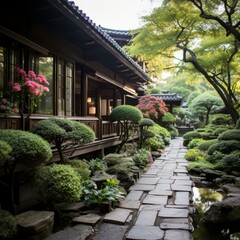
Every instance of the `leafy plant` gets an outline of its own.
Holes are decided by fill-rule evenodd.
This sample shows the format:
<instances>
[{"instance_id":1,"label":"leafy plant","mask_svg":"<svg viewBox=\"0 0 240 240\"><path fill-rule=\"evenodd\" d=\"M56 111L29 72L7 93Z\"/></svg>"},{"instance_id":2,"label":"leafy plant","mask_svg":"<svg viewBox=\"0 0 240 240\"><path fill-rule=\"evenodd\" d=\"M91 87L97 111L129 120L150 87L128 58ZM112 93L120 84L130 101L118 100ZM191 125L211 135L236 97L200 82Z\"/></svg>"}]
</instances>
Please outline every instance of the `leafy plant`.
<instances>
[{"instance_id":1,"label":"leafy plant","mask_svg":"<svg viewBox=\"0 0 240 240\"><path fill-rule=\"evenodd\" d=\"M199 144L197 148L201 151L207 151L210 146L218 142L218 140L217 139L213 139L211 140L206 140L206 141Z\"/></svg>"},{"instance_id":2,"label":"leafy plant","mask_svg":"<svg viewBox=\"0 0 240 240\"><path fill-rule=\"evenodd\" d=\"M143 168L148 164L149 160L149 153L150 155L149 151L145 150L147 149L142 148L142 149L137 150L137 152L132 156L135 163L139 168Z\"/></svg>"},{"instance_id":3,"label":"leafy plant","mask_svg":"<svg viewBox=\"0 0 240 240\"><path fill-rule=\"evenodd\" d=\"M17 223L15 217L9 212L5 210L0 209L0 239L9 239L13 237L17 234Z\"/></svg>"},{"instance_id":4,"label":"leafy plant","mask_svg":"<svg viewBox=\"0 0 240 240\"><path fill-rule=\"evenodd\" d=\"M68 165L56 164L51 164L53 165L43 166L36 171L35 176L35 181L38 187L39 187L40 193L42 197L51 208L55 203L72 202L81 200L80 199L82 189L81 182L81 178L75 169Z\"/></svg>"},{"instance_id":5,"label":"leafy plant","mask_svg":"<svg viewBox=\"0 0 240 240\"><path fill-rule=\"evenodd\" d=\"M220 152L224 154L229 154L235 150L240 150L240 146L239 141L233 140L227 140L229 141L225 140L227 141L219 141L216 143L210 146L207 153L210 155L214 154L216 151Z\"/></svg>"},{"instance_id":6,"label":"leafy plant","mask_svg":"<svg viewBox=\"0 0 240 240\"><path fill-rule=\"evenodd\" d=\"M92 174L93 174L98 171L105 171L106 167L106 165L104 161L98 158L94 158L96 159L91 159L89 163L90 170Z\"/></svg>"},{"instance_id":7,"label":"leafy plant","mask_svg":"<svg viewBox=\"0 0 240 240\"><path fill-rule=\"evenodd\" d=\"M86 180L90 178L90 175L91 171L89 169L89 165L86 161L78 159L69 159L64 162L66 163L64 164L69 165L75 169L81 177L82 180Z\"/></svg>"},{"instance_id":8,"label":"leafy plant","mask_svg":"<svg viewBox=\"0 0 240 240\"><path fill-rule=\"evenodd\" d=\"M9 155L12 150L12 147L7 143L3 141L0 141L0 160L4 159L5 158Z\"/></svg>"}]
</instances>

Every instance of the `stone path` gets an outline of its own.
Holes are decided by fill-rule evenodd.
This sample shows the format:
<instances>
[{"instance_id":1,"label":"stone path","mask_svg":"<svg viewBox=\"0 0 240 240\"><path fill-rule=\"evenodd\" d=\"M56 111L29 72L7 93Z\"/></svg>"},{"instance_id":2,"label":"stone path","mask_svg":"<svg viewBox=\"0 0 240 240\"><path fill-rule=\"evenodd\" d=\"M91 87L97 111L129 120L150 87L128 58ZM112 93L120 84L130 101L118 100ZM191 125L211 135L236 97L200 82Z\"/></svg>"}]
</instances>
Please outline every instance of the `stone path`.
<instances>
[{"instance_id":1,"label":"stone path","mask_svg":"<svg viewBox=\"0 0 240 240\"><path fill-rule=\"evenodd\" d=\"M109 213L103 216L97 228L88 225L79 224L72 228L61 231L49 237L46 240L96 240L192 240L191 234L192 226L191 219L189 215L189 205L191 198L193 183L188 175L186 168L187 162L184 157L187 150L182 144L182 138L179 137L171 141L170 145L164 149L162 156L154 161L149 168L138 180L135 184L130 187L130 191L126 197L119 206ZM90 220L85 218L83 222L79 221L79 223L85 223ZM96 221L99 223L99 217Z\"/></svg>"},{"instance_id":2,"label":"stone path","mask_svg":"<svg viewBox=\"0 0 240 240\"><path fill-rule=\"evenodd\" d=\"M162 156L154 161L150 167L133 186L131 186L130 191L126 198L121 202L120 206L109 213L103 218L103 223L97 233L92 239L95 240L121 240L125 239L146 240L188 240L192 239L191 234L192 227L191 220L189 216L189 204L191 197L193 183L188 175L186 168L187 162L184 157L187 150L182 144L182 138L180 137L171 141L170 145L164 149Z\"/></svg>"}]
</instances>

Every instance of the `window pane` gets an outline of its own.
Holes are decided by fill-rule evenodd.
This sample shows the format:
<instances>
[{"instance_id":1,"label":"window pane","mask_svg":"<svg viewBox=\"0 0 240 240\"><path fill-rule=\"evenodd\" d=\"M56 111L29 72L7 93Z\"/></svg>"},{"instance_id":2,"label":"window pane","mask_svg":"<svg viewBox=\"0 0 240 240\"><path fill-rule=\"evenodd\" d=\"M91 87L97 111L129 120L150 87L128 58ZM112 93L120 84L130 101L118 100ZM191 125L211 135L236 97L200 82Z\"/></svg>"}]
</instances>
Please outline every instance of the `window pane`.
<instances>
[{"instance_id":1,"label":"window pane","mask_svg":"<svg viewBox=\"0 0 240 240\"><path fill-rule=\"evenodd\" d=\"M48 89L49 87L49 92L46 93L46 95L41 97L37 108L36 113L51 115L53 114L53 58L51 57L39 57L39 64L38 62L39 70L39 74L42 74L46 78L49 83Z\"/></svg>"}]
</instances>

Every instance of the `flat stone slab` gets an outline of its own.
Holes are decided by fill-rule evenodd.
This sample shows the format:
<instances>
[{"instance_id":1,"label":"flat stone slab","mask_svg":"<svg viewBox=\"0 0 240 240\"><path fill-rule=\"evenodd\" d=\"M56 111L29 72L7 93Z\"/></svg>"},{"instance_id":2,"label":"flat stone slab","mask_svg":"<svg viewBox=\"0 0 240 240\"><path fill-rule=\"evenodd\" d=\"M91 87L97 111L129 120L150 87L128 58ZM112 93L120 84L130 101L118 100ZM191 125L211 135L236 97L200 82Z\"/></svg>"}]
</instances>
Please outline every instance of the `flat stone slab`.
<instances>
[{"instance_id":1,"label":"flat stone slab","mask_svg":"<svg viewBox=\"0 0 240 240\"><path fill-rule=\"evenodd\" d=\"M158 189L154 189L154 190L149 192L150 195L154 195L165 196L172 196L173 192L171 191L164 190Z\"/></svg>"},{"instance_id":2,"label":"flat stone slab","mask_svg":"<svg viewBox=\"0 0 240 240\"><path fill-rule=\"evenodd\" d=\"M110 240L108 239L120 240L124 239L124 236L127 230L128 226L126 225L120 225L107 223L103 223L100 227L96 235L91 238L93 240ZM67 238L65 239L67 240ZM82 238L80 239L82 240Z\"/></svg>"},{"instance_id":3,"label":"flat stone slab","mask_svg":"<svg viewBox=\"0 0 240 240\"><path fill-rule=\"evenodd\" d=\"M161 209L158 215L159 217L172 218L187 218L189 214L189 210L188 209L170 208L165 208Z\"/></svg>"},{"instance_id":4,"label":"flat stone slab","mask_svg":"<svg viewBox=\"0 0 240 240\"><path fill-rule=\"evenodd\" d=\"M80 211L83 207L84 209L85 205L84 202L79 202L75 203L71 203L69 204L63 203L65 204L57 204L57 208L58 208L63 211Z\"/></svg>"},{"instance_id":5,"label":"flat stone slab","mask_svg":"<svg viewBox=\"0 0 240 240\"><path fill-rule=\"evenodd\" d=\"M141 205L139 210L142 211L158 211L162 209L163 207L164 209L164 205L151 205L143 204Z\"/></svg>"},{"instance_id":6,"label":"flat stone slab","mask_svg":"<svg viewBox=\"0 0 240 240\"><path fill-rule=\"evenodd\" d=\"M190 228L189 224L181 223L161 223L160 226L160 228L164 230L169 229L177 229L186 230L190 230Z\"/></svg>"},{"instance_id":7,"label":"flat stone slab","mask_svg":"<svg viewBox=\"0 0 240 240\"><path fill-rule=\"evenodd\" d=\"M191 186L183 185L176 184L172 184L171 187L173 191L186 191L191 192L192 191L192 187Z\"/></svg>"},{"instance_id":8,"label":"flat stone slab","mask_svg":"<svg viewBox=\"0 0 240 240\"><path fill-rule=\"evenodd\" d=\"M138 201L134 200L128 200L124 199L124 200L120 202L119 207L129 209L139 209L141 202L137 200Z\"/></svg>"},{"instance_id":9,"label":"flat stone slab","mask_svg":"<svg viewBox=\"0 0 240 240\"><path fill-rule=\"evenodd\" d=\"M176 173L188 173L188 171L184 168L178 168L173 171Z\"/></svg>"},{"instance_id":10,"label":"flat stone slab","mask_svg":"<svg viewBox=\"0 0 240 240\"><path fill-rule=\"evenodd\" d=\"M145 211L141 211L137 218L137 219L135 223L135 225L141 225L146 226L151 225L149 226L154 226L155 221L158 213L158 211L152 211L154 210L149 211L143 210Z\"/></svg>"},{"instance_id":11,"label":"flat stone slab","mask_svg":"<svg viewBox=\"0 0 240 240\"><path fill-rule=\"evenodd\" d=\"M157 184L157 183L159 180L159 178L149 178L146 177L139 179L140 180L136 183L141 184Z\"/></svg>"},{"instance_id":12,"label":"flat stone slab","mask_svg":"<svg viewBox=\"0 0 240 240\"><path fill-rule=\"evenodd\" d=\"M72 219L73 222L78 223L83 223L91 225L95 226L94 225L101 220L101 216L100 216L96 214L91 213L84 215L79 215L81 216Z\"/></svg>"},{"instance_id":13,"label":"flat stone slab","mask_svg":"<svg viewBox=\"0 0 240 240\"><path fill-rule=\"evenodd\" d=\"M189 219L187 218L163 218L161 221L161 223L174 223L174 224L178 223L189 224Z\"/></svg>"},{"instance_id":14,"label":"flat stone slab","mask_svg":"<svg viewBox=\"0 0 240 240\"><path fill-rule=\"evenodd\" d=\"M178 180L182 180L180 179L185 180L190 180L190 177L186 175L175 175L177 176L173 176L170 178L176 180L174 179Z\"/></svg>"},{"instance_id":15,"label":"flat stone slab","mask_svg":"<svg viewBox=\"0 0 240 240\"><path fill-rule=\"evenodd\" d=\"M135 190L146 191L150 191L154 189L155 187L155 185L141 184L134 184L136 185L132 185L130 188L130 190Z\"/></svg>"},{"instance_id":16,"label":"flat stone slab","mask_svg":"<svg viewBox=\"0 0 240 240\"><path fill-rule=\"evenodd\" d=\"M141 196L142 198L143 191L136 191L132 190L132 192L131 190L125 198L125 200L140 200Z\"/></svg>"},{"instance_id":17,"label":"flat stone slab","mask_svg":"<svg viewBox=\"0 0 240 240\"><path fill-rule=\"evenodd\" d=\"M193 185L193 182L191 180L187 180L177 179L174 181L174 184L184 185L191 186Z\"/></svg>"},{"instance_id":18,"label":"flat stone slab","mask_svg":"<svg viewBox=\"0 0 240 240\"><path fill-rule=\"evenodd\" d=\"M165 232L158 227L156 226L133 226L128 233L126 237L126 239L144 240L150 239L153 240L161 240L163 237L164 233ZM171 240L173 240L172 238Z\"/></svg>"},{"instance_id":19,"label":"flat stone slab","mask_svg":"<svg viewBox=\"0 0 240 240\"><path fill-rule=\"evenodd\" d=\"M167 204L168 196L164 196L152 195L148 194L150 195L147 195L143 201L144 204L150 204L163 205Z\"/></svg>"},{"instance_id":20,"label":"flat stone slab","mask_svg":"<svg viewBox=\"0 0 240 240\"><path fill-rule=\"evenodd\" d=\"M124 224L127 220L132 212L131 210L119 208L117 208L115 209L109 213L108 213L105 215L103 220L106 222L113 223Z\"/></svg>"},{"instance_id":21,"label":"flat stone slab","mask_svg":"<svg viewBox=\"0 0 240 240\"><path fill-rule=\"evenodd\" d=\"M82 224L77 224L77 225L71 228L67 228L56 233L46 238L43 239L46 240L65 240L69 239L74 240L80 240L85 239L91 235L92 235L93 231L92 227L88 225Z\"/></svg>"},{"instance_id":22,"label":"flat stone slab","mask_svg":"<svg viewBox=\"0 0 240 240\"><path fill-rule=\"evenodd\" d=\"M171 190L171 185L167 183L158 183L155 188L154 190L168 190L166 191Z\"/></svg>"},{"instance_id":23,"label":"flat stone slab","mask_svg":"<svg viewBox=\"0 0 240 240\"><path fill-rule=\"evenodd\" d=\"M166 231L165 235L164 240L190 240L191 238L190 232L186 230L166 230Z\"/></svg>"},{"instance_id":24,"label":"flat stone slab","mask_svg":"<svg viewBox=\"0 0 240 240\"><path fill-rule=\"evenodd\" d=\"M189 192L176 192L174 203L174 204L179 205L189 205Z\"/></svg>"},{"instance_id":25,"label":"flat stone slab","mask_svg":"<svg viewBox=\"0 0 240 240\"><path fill-rule=\"evenodd\" d=\"M160 184L172 184L174 181L174 179L171 179L161 178L161 176L158 182Z\"/></svg>"}]
</instances>

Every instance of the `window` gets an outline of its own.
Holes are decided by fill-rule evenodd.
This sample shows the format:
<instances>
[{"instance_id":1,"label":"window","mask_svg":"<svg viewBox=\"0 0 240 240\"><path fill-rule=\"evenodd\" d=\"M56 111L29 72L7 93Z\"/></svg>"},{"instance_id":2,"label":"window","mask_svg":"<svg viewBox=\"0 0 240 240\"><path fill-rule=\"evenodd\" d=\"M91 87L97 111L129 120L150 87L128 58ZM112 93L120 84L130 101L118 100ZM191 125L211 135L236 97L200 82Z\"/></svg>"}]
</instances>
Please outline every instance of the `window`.
<instances>
[{"instance_id":1,"label":"window","mask_svg":"<svg viewBox=\"0 0 240 240\"><path fill-rule=\"evenodd\" d=\"M54 83L53 78L53 65L54 61L53 57L38 57L36 58L35 59L35 69L38 69L38 74L44 75L48 82L49 82L49 87L48 85L49 90L50 91L45 94L47 95L42 96L39 100L37 108L35 112L36 113L49 115L53 115L53 103L54 95L53 87Z\"/></svg>"},{"instance_id":2,"label":"window","mask_svg":"<svg viewBox=\"0 0 240 240\"><path fill-rule=\"evenodd\" d=\"M72 92L73 72L73 64L69 62L65 62L63 59L59 59L58 63L57 74L57 114L61 116L66 114L66 116L71 116L72 114Z\"/></svg>"}]
</instances>

